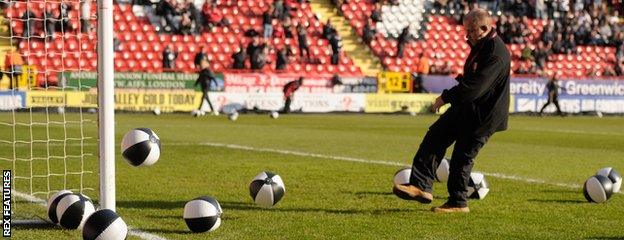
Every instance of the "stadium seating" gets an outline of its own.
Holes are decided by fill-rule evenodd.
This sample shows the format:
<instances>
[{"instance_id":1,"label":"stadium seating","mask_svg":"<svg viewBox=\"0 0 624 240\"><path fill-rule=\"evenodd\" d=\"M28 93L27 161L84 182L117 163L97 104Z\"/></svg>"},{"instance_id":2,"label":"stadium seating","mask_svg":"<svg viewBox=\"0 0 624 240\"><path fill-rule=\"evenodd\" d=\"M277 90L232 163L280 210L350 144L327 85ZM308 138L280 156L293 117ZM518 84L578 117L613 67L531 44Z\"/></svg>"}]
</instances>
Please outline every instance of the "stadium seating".
<instances>
[{"instance_id":1,"label":"stadium seating","mask_svg":"<svg viewBox=\"0 0 624 240\"><path fill-rule=\"evenodd\" d=\"M244 32L250 28L262 33L262 14L274 0L262 1L238 1L230 6L229 1L222 1L218 7L222 11L224 18L231 23L230 27L214 27L208 32L197 35L181 35L159 34L146 18L140 18L136 16L131 5L114 4L114 30L120 42L119 51L115 53L115 69L119 71L142 72L155 72L170 71L195 72L193 61L195 55L202 46L206 47L207 57L211 63L211 68L216 71L228 71L232 63L231 55L241 43L245 48L251 39L244 37ZM70 6L69 19L70 30L55 33L53 40L46 40L42 31L44 23L42 17L47 4L52 8L55 15L59 12L58 2L15 2L7 11L7 16L11 21L12 35L19 40L19 47L26 63L35 65L40 73L40 81L44 81L43 74L47 70L47 84L56 84L56 75L49 72L74 71L93 71L97 68L96 53L96 33L80 34L79 0L65 1ZM355 66L350 58L343 53L339 65L330 65L331 48L327 40L321 37L322 25L313 13L308 3L300 4L293 0L292 8L293 24L307 22L311 25L307 30L312 58L317 58L319 63L291 62L286 71L304 71L311 74L343 74L348 75L361 74L359 67ZM275 72L275 50L289 45L297 57L299 52L297 39L273 38L266 43L272 47L267 59L273 64L268 64L262 70L266 72ZM26 39L21 38L25 22L20 18L29 7L36 15L36 36ZM162 51L168 44L180 53L176 61L176 69L164 69L162 65ZM96 3L91 4L92 12L96 12ZM97 25L94 18L90 25ZM278 24L274 19L274 27Z\"/></svg>"},{"instance_id":2,"label":"stadium seating","mask_svg":"<svg viewBox=\"0 0 624 240\"><path fill-rule=\"evenodd\" d=\"M424 1L400 0L400 6L381 6L382 21L376 24L378 33L375 39L370 43L370 47L376 56L380 58L384 67L392 71L416 71L418 64L418 56L422 53L428 54L432 65L437 63L439 65L448 64L453 73L462 73L464 60L471 48L466 44L462 27L449 17L434 14L419 3ZM615 59L615 51L614 47L578 46L577 50L578 54L552 54L549 58L545 71L549 73L554 73L563 77L576 77L585 76L589 71L594 70L600 74L607 66L612 66ZM352 26L361 30L373 12L375 5L366 0L351 0L341 6L341 10ZM406 44L403 59L396 58L397 43L396 38L400 32L408 23L412 24L410 31L416 39ZM528 25L532 34L526 37L527 41L531 42L539 37L545 24L543 20L530 19ZM521 51L525 48L525 44L508 44L513 57L512 70L516 69L521 65L529 64L520 60ZM357 32L362 37L362 30Z\"/></svg>"}]
</instances>

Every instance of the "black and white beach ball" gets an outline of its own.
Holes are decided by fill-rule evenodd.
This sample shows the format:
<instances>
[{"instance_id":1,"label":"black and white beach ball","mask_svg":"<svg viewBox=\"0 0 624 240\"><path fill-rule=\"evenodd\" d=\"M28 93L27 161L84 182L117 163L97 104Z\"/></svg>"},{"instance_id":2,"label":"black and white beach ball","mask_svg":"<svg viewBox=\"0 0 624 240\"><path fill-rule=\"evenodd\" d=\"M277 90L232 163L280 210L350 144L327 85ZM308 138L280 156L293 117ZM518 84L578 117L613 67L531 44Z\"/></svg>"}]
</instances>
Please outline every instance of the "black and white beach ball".
<instances>
[{"instance_id":1,"label":"black and white beach ball","mask_svg":"<svg viewBox=\"0 0 624 240\"><path fill-rule=\"evenodd\" d=\"M614 168L610 167L606 167L601 169L595 174L598 175L605 176L611 180L613 184L613 193L620 192L622 181L622 177Z\"/></svg>"},{"instance_id":2,"label":"black and white beach ball","mask_svg":"<svg viewBox=\"0 0 624 240\"><path fill-rule=\"evenodd\" d=\"M255 203L261 206L268 207L272 206L278 203L285 193L285 187L283 182L280 176L276 174L269 172L262 172L255 176L249 186L250 194L253 199Z\"/></svg>"},{"instance_id":3,"label":"black and white beach ball","mask_svg":"<svg viewBox=\"0 0 624 240\"><path fill-rule=\"evenodd\" d=\"M475 172L471 173L467 188L467 195L469 198L478 199L483 199L488 193L490 189L489 190L489 185L485 179L485 175L481 173L480 173Z\"/></svg>"},{"instance_id":4,"label":"black and white beach ball","mask_svg":"<svg viewBox=\"0 0 624 240\"><path fill-rule=\"evenodd\" d=\"M83 230L83 239L88 240L122 240L126 239L128 230L126 223L115 212L109 209L102 209L94 213L89 216L84 225Z\"/></svg>"},{"instance_id":5,"label":"black and white beach ball","mask_svg":"<svg viewBox=\"0 0 624 240\"><path fill-rule=\"evenodd\" d=\"M65 228L72 229L81 229L84 223L89 216L95 212L94 206L89 198L83 195L79 194L70 194L62 197L58 203L56 210L56 214L59 220L59 225Z\"/></svg>"},{"instance_id":6,"label":"black and white beach ball","mask_svg":"<svg viewBox=\"0 0 624 240\"><path fill-rule=\"evenodd\" d=\"M62 198L68 195L72 194L74 193L68 190L61 190L52 195L48 200L47 203L48 216L52 223L57 224L59 223L59 220L56 211L58 204L61 199Z\"/></svg>"},{"instance_id":7,"label":"black and white beach ball","mask_svg":"<svg viewBox=\"0 0 624 240\"><path fill-rule=\"evenodd\" d=\"M121 148L123 157L133 166L147 166L152 165L157 162L160 156L161 143L159 138L151 129L145 128L137 128L127 132L124 136L122 141Z\"/></svg>"},{"instance_id":8,"label":"black and white beach ball","mask_svg":"<svg viewBox=\"0 0 624 240\"><path fill-rule=\"evenodd\" d=\"M192 232L200 232L213 231L217 229L221 225L221 221L222 209L220 205L216 199L211 197L206 196L202 196L194 199L190 201L185 204L183 216L186 223L189 228Z\"/></svg>"},{"instance_id":9,"label":"black and white beach ball","mask_svg":"<svg viewBox=\"0 0 624 240\"><path fill-rule=\"evenodd\" d=\"M610 198L613 193L613 182L607 177L600 175L596 175L591 177L585 182L583 190L585 198L590 202L599 203L605 202Z\"/></svg>"}]
</instances>

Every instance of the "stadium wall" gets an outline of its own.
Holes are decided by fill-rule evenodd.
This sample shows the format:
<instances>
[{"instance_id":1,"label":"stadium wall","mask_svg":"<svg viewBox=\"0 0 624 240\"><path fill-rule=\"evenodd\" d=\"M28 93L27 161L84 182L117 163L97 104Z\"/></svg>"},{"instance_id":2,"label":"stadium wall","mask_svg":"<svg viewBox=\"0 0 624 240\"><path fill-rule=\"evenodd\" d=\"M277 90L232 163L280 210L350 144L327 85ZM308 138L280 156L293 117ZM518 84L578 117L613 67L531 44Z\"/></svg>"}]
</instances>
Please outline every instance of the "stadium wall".
<instances>
[{"instance_id":1,"label":"stadium wall","mask_svg":"<svg viewBox=\"0 0 624 240\"><path fill-rule=\"evenodd\" d=\"M444 89L452 87L457 82L449 76L422 76L422 84L429 93L417 94L402 93L386 94L376 93L378 89L376 78L357 76L342 77L342 84L335 85L329 76L305 76L306 80L303 87L295 95L292 109L313 113L336 112L356 112L377 113L404 112L425 113L433 100ZM117 73L115 82L117 87L115 97L116 109L127 111L151 111L157 108L164 112L188 112L197 108L201 100L201 93L194 83L197 74L167 73ZM226 73L218 73L216 83L211 88L215 91L210 94L211 101L224 112L246 109L279 110L283 105L282 87L286 82L296 79L299 75L287 74ZM27 107L45 107L96 108L97 96L94 88L96 75L88 72L80 73L64 73L61 77L64 91L0 91L0 110L9 110ZM561 81L560 105L564 111L573 113L597 111L605 113L624 113L624 85L622 81L616 80L566 79ZM513 78L511 84L511 99L510 112L537 112L547 100L546 89L547 78ZM555 111L553 106L546 111Z\"/></svg>"}]
</instances>

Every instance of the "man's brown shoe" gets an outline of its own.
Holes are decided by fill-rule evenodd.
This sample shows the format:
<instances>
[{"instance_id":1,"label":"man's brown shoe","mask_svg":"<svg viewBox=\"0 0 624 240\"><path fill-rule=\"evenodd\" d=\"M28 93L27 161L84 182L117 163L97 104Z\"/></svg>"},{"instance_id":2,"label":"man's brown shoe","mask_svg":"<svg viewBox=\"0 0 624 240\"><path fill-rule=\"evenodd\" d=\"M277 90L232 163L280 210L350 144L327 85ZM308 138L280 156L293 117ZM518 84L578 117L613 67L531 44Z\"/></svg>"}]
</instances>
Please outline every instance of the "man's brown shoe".
<instances>
[{"instance_id":1,"label":"man's brown shoe","mask_svg":"<svg viewBox=\"0 0 624 240\"><path fill-rule=\"evenodd\" d=\"M438 207L434 207L431 209L433 212L440 213L469 213L470 211L468 207L466 206L463 207L459 206L454 206L446 203Z\"/></svg>"},{"instance_id":2,"label":"man's brown shoe","mask_svg":"<svg viewBox=\"0 0 624 240\"><path fill-rule=\"evenodd\" d=\"M427 204L432 202L433 198L432 194L424 191L415 186L411 185L394 185L393 192L396 195L400 198L403 199L409 200L413 200L417 201L421 203Z\"/></svg>"}]
</instances>

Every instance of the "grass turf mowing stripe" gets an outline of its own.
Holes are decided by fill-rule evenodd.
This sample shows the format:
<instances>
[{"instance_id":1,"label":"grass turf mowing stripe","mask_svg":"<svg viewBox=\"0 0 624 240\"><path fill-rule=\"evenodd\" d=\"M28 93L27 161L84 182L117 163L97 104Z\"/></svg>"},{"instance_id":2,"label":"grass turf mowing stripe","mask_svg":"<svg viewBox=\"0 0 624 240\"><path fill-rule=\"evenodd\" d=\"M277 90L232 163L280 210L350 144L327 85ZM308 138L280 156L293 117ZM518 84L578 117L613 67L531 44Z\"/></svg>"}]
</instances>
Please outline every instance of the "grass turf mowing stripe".
<instances>
[{"instance_id":1,"label":"grass turf mowing stripe","mask_svg":"<svg viewBox=\"0 0 624 240\"><path fill-rule=\"evenodd\" d=\"M147 240L167 240L166 238L146 232L136 229L135 229L130 226L128 226L128 234ZM13 190L12 189L12 193L16 196L23 199L36 204L45 208L46 207L46 201L28 194Z\"/></svg>"},{"instance_id":2,"label":"grass turf mowing stripe","mask_svg":"<svg viewBox=\"0 0 624 240\"><path fill-rule=\"evenodd\" d=\"M267 152L298 156L319 158L324 159L329 159L343 161L355 162L371 164L377 164L393 166L410 167L407 165L395 162L379 160L372 160L339 156L334 156L312 153L296 151L265 148L261 148L232 144L208 142L203 142L201 143L176 143L164 144L167 145L171 145L175 146L184 145L200 145L233 149L260 152ZM560 183L550 182L542 180L498 173L480 172L487 176L524 182L534 184L541 184L552 185L566 188L577 189L583 188L582 186L577 184ZM622 192L617 192L618 194L622 194Z\"/></svg>"}]
</instances>

